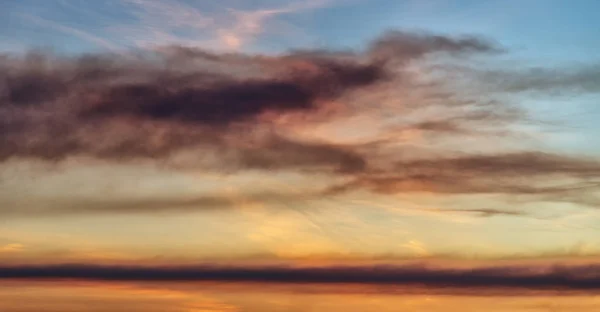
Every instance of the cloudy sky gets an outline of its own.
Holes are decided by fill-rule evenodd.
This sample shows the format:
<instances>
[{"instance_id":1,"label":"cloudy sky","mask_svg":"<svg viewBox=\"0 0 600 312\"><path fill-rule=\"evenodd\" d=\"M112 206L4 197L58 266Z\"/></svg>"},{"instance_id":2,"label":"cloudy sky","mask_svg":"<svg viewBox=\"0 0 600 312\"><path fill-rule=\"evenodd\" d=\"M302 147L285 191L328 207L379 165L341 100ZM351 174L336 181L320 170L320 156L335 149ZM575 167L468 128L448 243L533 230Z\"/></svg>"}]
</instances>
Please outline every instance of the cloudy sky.
<instances>
[{"instance_id":1,"label":"cloudy sky","mask_svg":"<svg viewBox=\"0 0 600 312\"><path fill-rule=\"evenodd\" d=\"M600 23L596 17L600 3L592 0L453 0L211 0L22 0L0 2L0 277L30 280L45 278L78 278L106 290L105 280L146 282L192 280L279 283L431 284L462 288L541 288L600 289L600 269L596 266L600 249L600 88ZM70 292L64 284L53 290L59 298ZM188 311L231 311L215 307ZM447 304L421 307L434 311ZM39 292L38 286L27 284L29 291ZM423 261L441 265L430 269ZM380 261L393 267L380 268Z\"/></svg>"}]
</instances>

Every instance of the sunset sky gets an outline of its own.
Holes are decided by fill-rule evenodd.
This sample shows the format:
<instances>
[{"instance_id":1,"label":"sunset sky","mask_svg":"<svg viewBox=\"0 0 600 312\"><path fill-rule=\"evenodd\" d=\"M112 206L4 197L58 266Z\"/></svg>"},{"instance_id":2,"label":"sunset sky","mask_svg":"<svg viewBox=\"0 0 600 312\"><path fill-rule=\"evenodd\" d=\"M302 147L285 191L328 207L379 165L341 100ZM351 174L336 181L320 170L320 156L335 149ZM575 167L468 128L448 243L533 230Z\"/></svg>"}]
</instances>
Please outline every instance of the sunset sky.
<instances>
[{"instance_id":1,"label":"sunset sky","mask_svg":"<svg viewBox=\"0 0 600 312\"><path fill-rule=\"evenodd\" d=\"M9 0L0 2L0 280L0 311L85 311L91 301L98 312L131 305L128 311L265 311L353 311L395 311L406 303L406 311L444 311L451 306L460 311L481 311L499 294L512 298L492 311L590 311L600 304L600 26L600 2L593 0L205 0ZM236 282L240 285L193 287L180 281L206 283ZM563 289L581 300L537 291ZM245 283L265 284L261 294L249 293ZM299 304L308 293L319 298L312 306ZM307 283L324 289L316 292L301 288ZM401 289L372 290L381 283ZM353 284L333 291L328 285ZM506 294L513 287L525 293ZM417 282L422 292L409 287Z\"/></svg>"}]
</instances>

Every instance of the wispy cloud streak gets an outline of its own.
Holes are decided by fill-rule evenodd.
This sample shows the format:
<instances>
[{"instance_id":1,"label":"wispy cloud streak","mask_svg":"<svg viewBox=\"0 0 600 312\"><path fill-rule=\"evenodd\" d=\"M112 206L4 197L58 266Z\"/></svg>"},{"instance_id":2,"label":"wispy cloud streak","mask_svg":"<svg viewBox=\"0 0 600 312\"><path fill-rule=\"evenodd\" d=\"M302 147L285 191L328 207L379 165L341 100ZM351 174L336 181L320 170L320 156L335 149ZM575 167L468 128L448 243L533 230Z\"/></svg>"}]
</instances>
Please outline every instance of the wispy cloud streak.
<instances>
[{"instance_id":1,"label":"wispy cloud streak","mask_svg":"<svg viewBox=\"0 0 600 312\"><path fill-rule=\"evenodd\" d=\"M92 33L83 30L68 26L62 24L54 21L42 18L41 17L28 14L22 14L21 17L22 18L29 22L36 24L41 27L53 29L59 31L68 35L74 36L94 44L102 48L115 52L123 51L123 48L110 41Z\"/></svg>"}]
</instances>

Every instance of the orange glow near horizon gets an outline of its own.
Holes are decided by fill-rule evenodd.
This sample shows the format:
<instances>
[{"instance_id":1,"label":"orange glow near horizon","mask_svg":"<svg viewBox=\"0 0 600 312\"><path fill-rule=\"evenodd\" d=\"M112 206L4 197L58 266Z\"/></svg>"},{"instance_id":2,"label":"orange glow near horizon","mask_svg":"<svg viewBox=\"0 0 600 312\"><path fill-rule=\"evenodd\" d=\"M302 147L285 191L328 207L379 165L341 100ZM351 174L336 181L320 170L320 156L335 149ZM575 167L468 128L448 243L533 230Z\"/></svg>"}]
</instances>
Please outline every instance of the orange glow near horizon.
<instances>
[{"instance_id":1,"label":"orange glow near horizon","mask_svg":"<svg viewBox=\"0 0 600 312\"><path fill-rule=\"evenodd\" d=\"M270 311L391 311L454 312L473 312L485 310L494 312L557 311L571 311L594 312L600 303L600 294L588 295L549 293L508 293L502 292L447 294L423 291L417 293L409 290L378 288L293 286L287 287L262 287L256 285L180 284L166 284L86 283L56 282L24 283L8 281L0 289L0 310L5 311L15 311L32 312L36 311L59 312L83 311L106 312L122 309L129 311L195 312L200 311L245 311L249 312Z\"/></svg>"}]
</instances>

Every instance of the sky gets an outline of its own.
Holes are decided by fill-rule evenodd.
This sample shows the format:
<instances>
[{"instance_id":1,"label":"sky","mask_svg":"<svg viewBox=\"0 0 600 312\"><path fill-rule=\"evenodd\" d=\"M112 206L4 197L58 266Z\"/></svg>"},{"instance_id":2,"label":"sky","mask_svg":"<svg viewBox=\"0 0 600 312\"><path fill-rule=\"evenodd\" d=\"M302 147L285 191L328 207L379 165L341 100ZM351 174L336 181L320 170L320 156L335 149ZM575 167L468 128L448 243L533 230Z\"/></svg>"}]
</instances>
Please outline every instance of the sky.
<instances>
[{"instance_id":1,"label":"sky","mask_svg":"<svg viewBox=\"0 0 600 312\"><path fill-rule=\"evenodd\" d=\"M365 309L368 301L385 307L414 303L417 311L434 311L463 302L476 312L500 294L512 298L497 311L590 311L597 302L600 285L600 129L600 75L598 1L588 0L368 0L105 0L0 0L0 278L14 284L23 298L36 298L28 308L17 309L23 299L0 300L0 311L33 311L79 311L85 302L100 302L98 312L129 304L143 311L166 304L159 311L262 311L270 299L284 312L317 294L301 289L306 283L323 287L314 306L301 306L298 311ZM200 291L183 282L240 284L245 291L216 287L214 292ZM285 283L283 291L265 288L260 295L248 293L250 282L276 288ZM584 299L562 298L539 289L572 291ZM16 298L10 289L0 287L0 298ZM98 297L83 295L88 287L100 290ZM333 284L353 284L342 291L327 288ZM427 287L422 292L406 294L416 284ZM377 285L400 287L381 292ZM79 286L63 283L64 279L76 280Z\"/></svg>"}]
</instances>

